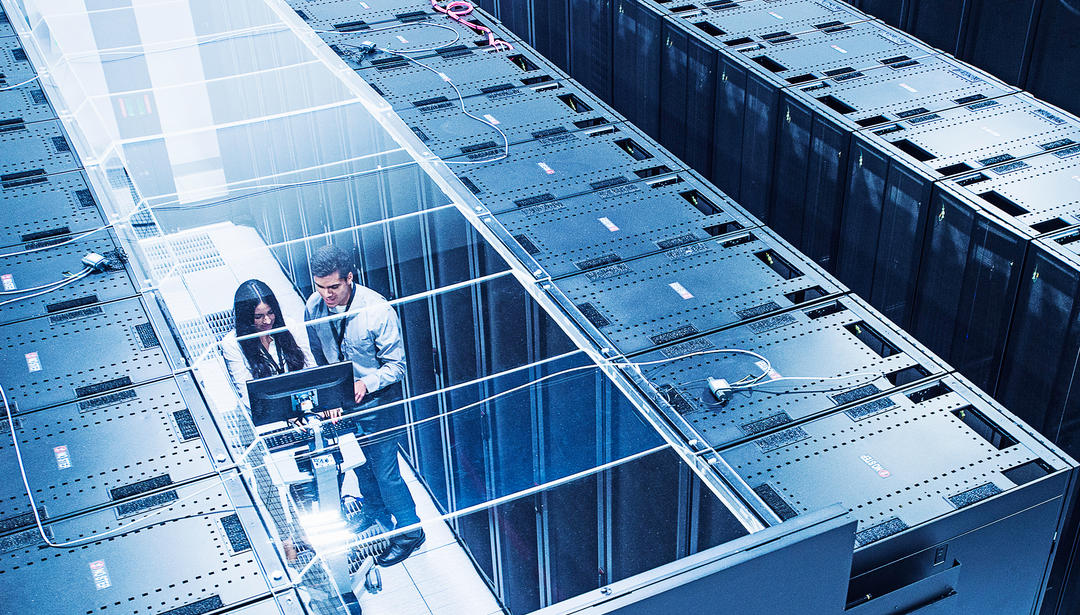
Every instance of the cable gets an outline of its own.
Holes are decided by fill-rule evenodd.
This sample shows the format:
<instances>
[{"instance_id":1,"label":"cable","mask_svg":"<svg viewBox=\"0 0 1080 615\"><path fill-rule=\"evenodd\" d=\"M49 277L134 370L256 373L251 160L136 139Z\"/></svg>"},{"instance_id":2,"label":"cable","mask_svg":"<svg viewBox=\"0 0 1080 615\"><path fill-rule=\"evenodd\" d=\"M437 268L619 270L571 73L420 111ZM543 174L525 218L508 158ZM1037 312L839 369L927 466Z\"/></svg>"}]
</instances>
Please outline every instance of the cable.
<instances>
[{"instance_id":1,"label":"cable","mask_svg":"<svg viewBox=\"0 0 1080 615\"><path fill-rule=\"evenodd\" d=\"M377 32L391 30L412 26L428 26L435 27L451 31L455 34L455 38L451 41L437 46L404 50L395 50L392 52L396 54L419 53L436 51L453 45L461 40L461 32L449 26L442 24L438 24L424 21L426 22L396 24L379 28L372 28L350 32L334 30L325 30L319 29L313 30L317 33L334 34L344 36L355 34L367 34L373 32Z\"/></svg>"},{"instance_id":2,"label":"cable","mask_svg":"<svg viewBox=\"0 0 1080 615\"><path fill-rule=\"evenodd\" d=\"M6 305L46 294L83 278L90 274L94 269L90 267L86 267L80 273L73 275L66 279L56 283L42 290L32 294L17 297L0 302L0 307ZM27 292L25 291L6 291L6 293L13 292Z\"/></svg>"},{"instance_id":3,"label":"cable","mask_svg":"<svg viewBox=\"0 0 1080 615\"><path fill-rule=\"evenodd\" d=\"M39 79L41 75L36 75L31 78L17 84L0 88L0 92L7 91L15 89Z\"/></svg>"},{"instance_id":4,"label":"cable","mask_svg":"<svg viewBox=\"0 0 1080 615\"><path fill-rule=\"evenodd\" d=\"M461 0L456 0L449 3L445 8L439 4L439 0L430 0L432 8L437 12L445 14L449 18L479 33L486 35L488 39L488 44L493 47L498 51L507 51L515 49L511 44L501 39L496 38L492 30L482 25L469 22L462 18L473 12L474 8L471 3Z\"/></svg>"},{"instance_id":5,"label":"cable","mask_svg":"<svg viewBox=\"0 0 1080 615\"><path fill-rule=\"evenodd\" d=\"M0 295L10 295L19 294L61 285L71 280L72 278L92 270L92 267L87 266L81 271L75 274L71 274L60 280L37 286L28 288L5 291L0 291Z\"/></svg>"}]
</instances>

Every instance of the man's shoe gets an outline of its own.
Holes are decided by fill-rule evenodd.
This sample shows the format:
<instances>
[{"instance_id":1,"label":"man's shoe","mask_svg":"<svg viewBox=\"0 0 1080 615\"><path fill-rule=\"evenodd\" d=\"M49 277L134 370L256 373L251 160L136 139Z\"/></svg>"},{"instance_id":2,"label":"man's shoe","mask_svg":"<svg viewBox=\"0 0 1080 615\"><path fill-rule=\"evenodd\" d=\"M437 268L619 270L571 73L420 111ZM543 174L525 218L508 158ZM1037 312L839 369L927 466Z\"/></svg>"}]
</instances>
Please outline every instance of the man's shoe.
<instances>
[{"instance_id":1,"label":"man's shoe","mask_svg":"<svg viewBox=\"0 0 1080 615\"><path fill-rule=\"evenodd\" d=\"M402 562L410 556L422 545L426 538L426 536L422 529L412 532L396 536L390 540L390 546L380 556L376 558L376 562L379 566L386 567L392 566Z\"/></svg>"}]
</instances>

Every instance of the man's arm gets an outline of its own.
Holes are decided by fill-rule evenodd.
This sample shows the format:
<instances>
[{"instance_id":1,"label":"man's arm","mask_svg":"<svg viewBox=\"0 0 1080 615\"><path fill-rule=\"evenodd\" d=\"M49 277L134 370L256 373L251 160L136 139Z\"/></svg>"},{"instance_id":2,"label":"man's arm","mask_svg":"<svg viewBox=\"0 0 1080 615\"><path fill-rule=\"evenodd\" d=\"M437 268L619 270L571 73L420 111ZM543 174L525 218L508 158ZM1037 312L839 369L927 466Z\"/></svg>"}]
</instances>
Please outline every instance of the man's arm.
<instances>
[{"instance_id":1,"label":"man's arm","mask_svg":"<svg viewBox=\"0 0 1080 615\"><path fill-rule=\"evenodd\" d=\"M399 320L395 311L390 305L385 303L380 306L371 308L375 311L372 320L372 327L376 351L376 358L380 366L375 372L361 378L369 392L379 390L401 380L405 373L406 361Z\"/></svg>"}]
</instances>

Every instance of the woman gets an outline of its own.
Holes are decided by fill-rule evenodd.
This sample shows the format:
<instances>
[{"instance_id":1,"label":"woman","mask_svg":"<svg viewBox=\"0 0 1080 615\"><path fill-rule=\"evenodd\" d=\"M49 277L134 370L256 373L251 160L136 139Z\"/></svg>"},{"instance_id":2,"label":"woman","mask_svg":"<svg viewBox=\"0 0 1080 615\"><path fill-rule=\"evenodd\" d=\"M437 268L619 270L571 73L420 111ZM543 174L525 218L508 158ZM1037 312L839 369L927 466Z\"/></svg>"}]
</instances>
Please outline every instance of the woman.
<instances>
[{"instance_id":1,"label":"woman","mask_svg":"<svg viewBox=\"0 0 1080 615\"><path fill-rule=\"evenodd\" d=\"M221 342L222 351L232 382L244 406L250 407L246 388L248 381L315 366L303 325L284 318L278 301L269 286L262 281L253 279L243 282L234 294L234 311L235 327Z\"/></svg>"}]
</instances>

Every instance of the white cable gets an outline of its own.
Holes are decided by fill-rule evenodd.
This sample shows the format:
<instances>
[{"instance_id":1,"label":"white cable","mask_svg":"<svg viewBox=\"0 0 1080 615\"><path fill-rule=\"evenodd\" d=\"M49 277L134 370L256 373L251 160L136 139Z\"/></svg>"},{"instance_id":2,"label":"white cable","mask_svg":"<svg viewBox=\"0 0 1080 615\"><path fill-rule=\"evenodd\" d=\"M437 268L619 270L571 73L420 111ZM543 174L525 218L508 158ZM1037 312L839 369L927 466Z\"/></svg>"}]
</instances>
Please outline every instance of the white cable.
<instances>
[{"instance_id":1,"label":"white cable","mask_svg":"<svg viewBox=\"0 0 1080 615\"><path fill-rule=\"evenodd\" d=\"M16 256L50 249L75 242L85 237L113 227L115 223L111 223L88 231L81 232L63 241L36 248L23 250L15 252L4 253L0 253L0 258L11 256Z\"/></svg>"},{"instance_id":2,"label":"white cable","mask_svg":"<svg viewBox=\"0 0 1080 615\"><path fill-rule=\"evenodd\" d=\"M86 267L80 272L66 276L60 280L55 281L34 287L5 291L0 291L0 295L11 295L20 294L52 287L62 285L75 277L90 271L91 267Z\"/></svg>"},{"instance_id":3,"label":"white cable","mask_svg":"<svg viewBox=\"0 0 1080 615\"><path fill-rule=\"evenodd\" d=\"M746 389L769 384L780 381L797 380L825 381L842 380L846 380L863 376L881 377L883 374L868 372L858 372L852 374L841 376L818 377L808 376L785 376L774 378L751 384L739 385L732 384L731 389Z\"/></svg>"},{"instance_id":4,"label":"white cable","mask_svg":"<svg viewBox=\"0 0 1080 615\"><path fill-rule=\"evenodd\" d=\"M15 89L39 79L40 75L36 75L29 79L14 85L4 87L0 88L0 92L7 91Z\"/></svg>"},{"instance_id":5,"label":"white cable","mask_svg":"<svg viewBox=\"0 0 1080 615\"><path fill-rule=\"evenodd\" d=\"M83 271L44 290L32 294L17 297L0 302L0 307L9 304L43 295L63 287L87 276L93 270L87 266Z\"/></svg>"},{"instance_id":6,"label":"white cable","mask_svg":"<svg viewBox=\"0 0 1080 615\"><path fill-rule=\"evenodd\" d=\"M470 113L466 108L463 95L457 85L445 74L415 59L384 48L377 48L381 51L399 56L436 75L454 89L463 114L497 131L503 140L503 153L496 157L479 161L453 161L443 160L444 164L466 165L487 164L509 158L509 144L507 134L494 123Z\"/></svg>"},{"instance_id":7,"label":"white cable","mask_svg":"<svg viewBox=\"0 0 1080 615\"><path fill-rule=\"evenodd\" d=\"M419 23L410 23L398 24L377 28L373 28L351 32L346 32L334 30L328 30L314 29L316 33L336 34L341 36L358 35L364 35L369 33L396 29L411 26L429 26L441 28L455 33L455 37L452 41L440 45L427 48L420 48L404 50L393 50L388 52L399 55L410 53L418 53L436 51L453 45L462 39L462 35L460 31L447 25L428 22L421 22Z\"/></svg>"}]
</instances>

